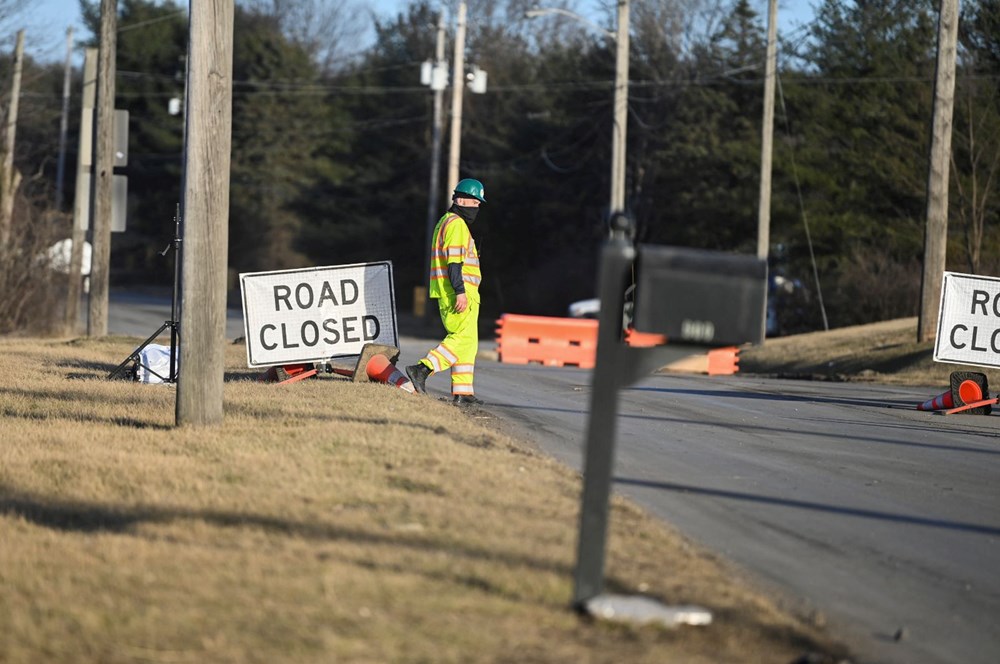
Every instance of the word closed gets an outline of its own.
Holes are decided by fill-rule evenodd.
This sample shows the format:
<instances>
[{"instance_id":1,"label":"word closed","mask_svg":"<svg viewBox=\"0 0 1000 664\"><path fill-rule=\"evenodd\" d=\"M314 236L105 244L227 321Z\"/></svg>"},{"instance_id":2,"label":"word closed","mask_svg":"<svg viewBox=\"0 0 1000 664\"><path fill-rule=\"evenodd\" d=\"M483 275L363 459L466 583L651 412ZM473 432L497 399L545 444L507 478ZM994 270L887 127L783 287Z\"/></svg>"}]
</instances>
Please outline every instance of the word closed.
<instances>
[{"instance_id":1,"label":"word closed","mask_svg":"<svg viewBox=\"0 0 1000 664\"><path fill-rule=\"evenodd\" d=\"M934 355L934 361L992 367L1000 366L1000 278L945 272L942 283L941 301Z\"/></svg>"},{"instance_id":2,"label":"word closed","mask_svg":"<svg viewBox=\"0 0 1000 664\"><path fill-rule=\"evenodd\" d=\"M322 361L335 357L358 355L365 344L376 343L397 346L396 318L391 263L379 262L260 273L240 274L247 348L248 366L263 366Z\"/></svg>"}]
</instances>

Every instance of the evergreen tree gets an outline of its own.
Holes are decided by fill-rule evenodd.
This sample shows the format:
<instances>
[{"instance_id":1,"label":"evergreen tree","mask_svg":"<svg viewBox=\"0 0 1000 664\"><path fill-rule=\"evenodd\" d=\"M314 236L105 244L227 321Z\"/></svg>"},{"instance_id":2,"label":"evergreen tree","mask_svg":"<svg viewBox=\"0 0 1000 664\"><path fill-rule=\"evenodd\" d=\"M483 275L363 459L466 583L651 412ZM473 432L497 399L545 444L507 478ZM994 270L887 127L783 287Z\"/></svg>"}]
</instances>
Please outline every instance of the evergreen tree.
<instances>
[{"instance_id":1,"label":"evergreen tree","mask_svg":"<svg viewBox=\"0 0 1000 664\"><path fill-rule=\"evenodd\" d=\"M296 20L315 0L280 3L257 0L236 9L230 263L238 271L392 260L399 307L408 307L412 287L426 284L427 205L431 150L432 90L419 84L419 63L433 57L438 7L422 0L375 24L376 43L346 66L334 67L329 56L346 44ZM937 14L932 0L822 1L807 44L780 66L771 212L772 250L789 278L812 282L806 220L832 324L841 325L913 313L919 283ZM477 1L469 4L466 62L489 72L486 95L464 94L461 175L485 181L488 201L472 230L483 253L484 277L483 328L504 311L562 316L571 301L594 295L597 251L607 232L615 40L559 17L524 21L525 0ZM633 11L626 194L642 241L752 252L756 242L765 33L750 0L733 0L723 13L704 21L703 2L644 4ZM166 100L183 92L182 68L187 38L183 9L149 0L120 0L118 107L131 110L130 227L112 255L120 273L156 268L180 191L182 122L166 112ZM997 0L970 0L965 6L955 124L952 208L955 262L989 270L1000 254L997 226ZM445 123L442 148L440 214L448 204L446 156L450 131ZM795 324L817 328L821 319L814 305ZM93 1L86 16L96 35L99 17Z\"/></svg>"},{"instance_id":2,"label":"evergreen tree","mask_svg":"<svg viewBox=\"0 0 1000 664\"><path fill-rule=\"evenodd\" d=\"M746 0L739 0L708 40L693 47L690 57L679 59L672 94L664 96L647 122L637 121L639 137L651 126L659 129L656 158L660 181L647 185L647 204L639 208L647 222L644 236L650 241L731 250L752 251L756 238L756 204L759 184L761 92L761 75L766 45L759 19Z\"/></svg>"},{"instance_id":3,"label":"evergreen tree","mask_svg":"<svg viewBox=\"0 0 1000 664\"><path fill-rule=\"evenodd\" d=\"M1000 149L1000 25L1000 0L983 0L964 4L959 36L961 52L956 85L952 148L953 156L951 210L950 219L956 222L949 227L951 236L958 235L960 239L950 243L950 264L954 269L980 274L1000 274Z\"/></svg>"},{"instance_id":4,"label":"evergreen tree","mask_svg":"<svg viewBox=\"0 0 1000 664\"><path fill-rule=\"evenodd\" d=\"M358 64L330 80L330 98L343 106L345 119L332 128L343 143L338 173L316 184L300 208L315 221L305 234L311 259L328 263L393 261L395 281L403 303L408 303L413 286L424 281L426 194L429 179L430 91L419 84L419 63L434 54L432 27L436 19L428 4L420 2L388 23L376 22L376 43Z\"/></svg>"},{"instance_id":5,"label":"evergreen tree","mask_svg":"<svg viewBox=\"0 0 1000 664\"><path fill-rule=\"evenodd\" d=\"M803 55L810 68L798 82L785 85L788 116L784 118L793 133L780 143L781 153L791 153L801 166L796 189L803 193L803 208L812 229L813 250L827 299L830 323L836 326L915 313L920 279L919 262L923 239L930 118L932 108L936 14L929 0L870 0L848 3L826 0L818 8L811 39ZM786 244L801 274L808 274L804 228L778 225L773 232L776 241Z\"/></svg>"},{"instance_id":6,"label":"evergreen tree","mask_svg":"<svg viewBox=\"0 0 1000 664\"><path fill-rule=\"evenodd\" d=\"M281 33L277 16L238 9L235 18L234 64L233 139L230 218L230 264L236 271L288 269L312 264L303 244L304 229L309 223L299 210L304 196L329 169L329 138L337 129L325 99L326 91L315 64L304 50Z\"/></svg>"},{"instance_id":7,"label":"evergreen tree","mask_svg":"<svg viewBox=\"0 0 1000 664\"><path fill-rule=\"evenodd\" d=\"M613 45L589 35L570 37L566 43L543 43L529 56L525 34L501 21L481 22L470 35L470 59L490 73L490 91L485 95L467 95L468 111L463 133L463 172L486 181L489 200L473 230L482 246L485 276L483 318L507 311L564 315L569 302L593 295L598 244L606 235L608 202L614 54Z\"/></svg>"}]
</instances>

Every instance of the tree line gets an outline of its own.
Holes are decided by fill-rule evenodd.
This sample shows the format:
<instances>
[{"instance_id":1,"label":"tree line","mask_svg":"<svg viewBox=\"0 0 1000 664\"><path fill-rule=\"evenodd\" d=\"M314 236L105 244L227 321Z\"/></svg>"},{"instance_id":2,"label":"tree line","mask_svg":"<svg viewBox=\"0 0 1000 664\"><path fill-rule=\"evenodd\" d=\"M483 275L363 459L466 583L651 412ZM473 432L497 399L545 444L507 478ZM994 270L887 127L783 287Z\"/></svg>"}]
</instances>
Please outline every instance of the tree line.
<instances>
[{"instance_id":1,"label":"tree line","mask_svg":"<svg viewBox=\"0 0 1000 664\"><path fill-rule=\"evenodd\" d=\"M374 42L359 49L354 34L365 15L347 1L293 0L280 4L258 0L236 4L229 266L235 273L391 259L400 307L409 307L413 287L426 283L426 214L431 164L432 92L419 82L420 64L434 55L438 3L414 1L393 17L373 17ZM936 44L937 3L930 0L821 1L811 22L779 37L778 96L775 115L770 262L783 287L775 290L782 333L841 326L916 314L919 294ZM561 15L526 19L527 0L470 1L466 61L489 72L487 93L464 95L461 175L485 182L488 202L472 229L483 256L483 325L504 312L564 316L569 302L594 296L597 250L607 233L615 43L611 38ZM626 206L637 222L637 241L755 253L767 21L746 0L674 2L632 1ZM169 99L183 96L187 19L180 4L119 0L116 107L130 112L128 231L113 236L111 283L170 282L172 272L160 253L173 234L173 214L181 193L183 117L168 113ZM953 129L948 270L1000 275L1000 0L963 0ZM25 175L19 207L53 211L63 67L29 61L25 69L15 164ZM76 72L67 159L74 165L81 72ZM99 3L80 0L91 33L99 34ZM67 214L49 225L68 233ZM606 25L613 26L613 7L607 8Z\"/></svg>"}]
</instances>

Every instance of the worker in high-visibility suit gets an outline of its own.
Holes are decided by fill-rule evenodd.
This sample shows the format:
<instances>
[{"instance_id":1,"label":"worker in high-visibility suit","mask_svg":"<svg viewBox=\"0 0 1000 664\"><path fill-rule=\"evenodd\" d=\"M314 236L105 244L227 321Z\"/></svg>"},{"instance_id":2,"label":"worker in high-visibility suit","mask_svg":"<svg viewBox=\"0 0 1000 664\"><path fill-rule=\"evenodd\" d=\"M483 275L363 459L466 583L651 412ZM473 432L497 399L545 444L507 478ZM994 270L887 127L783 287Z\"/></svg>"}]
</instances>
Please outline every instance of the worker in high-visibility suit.
<instances>
[{"instance_id":1,"label":"worker in high-visibility suit","mask_svg":"<svg viewBox=\"0 0 1000 664\"><path fill-rule=\"evenodd\" d=\"M432 239L430 267L429 297L438 301L440 316L447 334L440 344L431 350L418 363L406 367L406 372L416 390L426 394L425 382L429 375L450 369L453 400L454 405L476 405L484 403L475 396L474 385L475 361L478 349L478 324L481 276L479 254L469 228L477 216L480 205L486 202L482 183L474 179L463 179L457 184L453 193L453 204L436 225Z\"/></svg>"}]
</instances>

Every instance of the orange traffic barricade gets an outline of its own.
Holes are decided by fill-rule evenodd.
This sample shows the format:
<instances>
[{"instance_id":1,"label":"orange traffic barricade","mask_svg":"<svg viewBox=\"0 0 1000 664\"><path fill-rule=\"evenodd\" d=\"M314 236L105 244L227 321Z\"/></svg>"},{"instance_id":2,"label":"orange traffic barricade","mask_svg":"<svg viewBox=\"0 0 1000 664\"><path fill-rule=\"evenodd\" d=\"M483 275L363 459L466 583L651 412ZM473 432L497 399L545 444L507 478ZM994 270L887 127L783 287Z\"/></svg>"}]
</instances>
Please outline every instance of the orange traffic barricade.
<instances>
[{"instance_id":1,"label":"orange traffic barricade","mask_svg":"<svg viewBox=\"0 0 1000 664\"><path fill-rule=\"evenodd\" d=\"M594 320L508 314L504 314L496 322L497 326L496 335L499 360L505 363L519 364L538 363L547 366L575 366L583 368L593 368L595 364L598 322Z\"/></svg>"}]
</instances>

